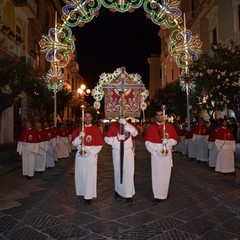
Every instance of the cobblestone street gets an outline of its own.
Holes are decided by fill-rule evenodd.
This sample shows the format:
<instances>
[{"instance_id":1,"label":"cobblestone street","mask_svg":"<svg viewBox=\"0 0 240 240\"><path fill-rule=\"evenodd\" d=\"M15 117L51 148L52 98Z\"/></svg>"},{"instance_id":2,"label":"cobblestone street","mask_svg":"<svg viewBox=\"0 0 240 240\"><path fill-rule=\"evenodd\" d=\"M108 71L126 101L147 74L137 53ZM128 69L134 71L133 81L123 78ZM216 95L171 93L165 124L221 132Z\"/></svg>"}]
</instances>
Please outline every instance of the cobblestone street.
<instances>
[{"instance_id":1,"label":"cobblestone street","mask_svg":"<svg viewBox=\"0 0 240 240\"><path fill-rule=\"evenodd\" d=\"M72 152L70 158L59 160L54 169L48 169L42 174L36 174L32 180L28 180L21 174L21 160L15 159L12 164L1 161L0 176L0 239L22 240L29 239L39 240L48 239L131 239L178 240L182 239L240 240L240 173L238 168L235 175L225 175L211 171L206 164L194 161L174 153L174 163L168 201L161 203L154 202L151 186L150 155L139 139L136 143L135 174L135 183L136 193L131 204L124 200L114 200L113 168L111 157L111 148L105 145L99 155L98 166L98 197L92 201L91 205L84 205L83 197L77 197L75 193L74 174L74 158L76 152ZM19 158L16 153L12 153L11 157Z\"/></svg>"}]
</instances>

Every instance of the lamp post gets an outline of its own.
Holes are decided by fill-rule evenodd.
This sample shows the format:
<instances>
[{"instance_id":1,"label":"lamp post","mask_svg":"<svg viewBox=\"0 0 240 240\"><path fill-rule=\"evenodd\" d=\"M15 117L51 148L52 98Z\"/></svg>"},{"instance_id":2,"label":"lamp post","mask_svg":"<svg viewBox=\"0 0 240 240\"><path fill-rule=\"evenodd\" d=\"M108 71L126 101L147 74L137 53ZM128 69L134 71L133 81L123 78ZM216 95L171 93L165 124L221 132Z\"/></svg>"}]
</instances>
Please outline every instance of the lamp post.
<instances>
[{"instance_id":1,"label":"lamp post","mask_svg":"<svg viewBox=\"0 0 240 240\"><path fill-rule=\"evenodd\" d=\"M186 91L187 111L187 126L189 131L190 129L190 111L189 98L189 94L190 90L193 90L195 86L192 80L191 80L189 72L183 72L180 76L180 85L183 91Z\"/></svg>"},{"instance_id":2,"label":"lamp post","mask_svg":"<svg viewBox=\"0 0 240 240\"><path fill-rule=\"evenodd\" d=\"M87 88L85 84L83 84L80 86L81 87L77 89L77 91L79 95L82 100L83 103L80 105L86 105L85 98L85 96L88 96L91 92L91 90L89 89L85 89Z\"/></svg>"}]
</instances>

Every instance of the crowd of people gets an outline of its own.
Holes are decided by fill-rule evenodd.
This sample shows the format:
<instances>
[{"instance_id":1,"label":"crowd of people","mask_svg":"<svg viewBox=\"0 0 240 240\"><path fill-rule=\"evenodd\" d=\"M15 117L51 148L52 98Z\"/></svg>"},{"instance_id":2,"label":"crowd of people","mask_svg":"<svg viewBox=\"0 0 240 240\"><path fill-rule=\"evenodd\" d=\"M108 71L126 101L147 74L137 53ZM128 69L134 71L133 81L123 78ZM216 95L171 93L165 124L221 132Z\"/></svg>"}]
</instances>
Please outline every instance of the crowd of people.
<instances>
[{"instance_id":1,"label":"crowd of people","mask_svg":"<svg viewBox=\"0 0 240 240\"><path fill-rule=\"evenodd\" d=\"M192 125L189 131L187 129L185 124L182 125L178 124L175 126L179 136L179 143L175 146L174 151L178 152L184 156L188 156L190 159L195 160L199 162L203 162L209 165L210 169L220 172L224 174L235 174L235 153L237 140L238 130L238 125L237 125L234 117L228 119L226 118L219 118L217 121L211 118L208 125L203 118L199 118L198 122Z\"/></svg>"},{"instance_id":2,"label":"crowd of people","mask_svg":"<svg viewBox=\"0 0 240 240\"><path fill-rule=\"evenodd\" d=\"M30 180L36 172L40 174L49 168L53 168L58 160L62 158L67 158L72 150L76 150L75 163L75 179L76 195L84 197L84 204L89 205L92 199L97 197L97 170L98 154L102 149L104 142L112 147L112 156L114 172L114 199L126 199L128 203L133 201L133 197L135 193L134 177L135 165L135 140L138 135L143 135L143 143L151 155L151 163L152 189L155 203L165 201L168 197L169 186L173 164L173 153L177 152L194 160L207 163L212 170L226 174L235 174L235 161L234 154L236 146L238 126L232 117L231 122L226 119L212 120L208 126L202 117L188 131L185 124L173 123L168 123L164 118L163 110L158 110L155 116L155 123L150 124L146 123L145 126L138 126L121 118L119 121L110 123L105 130L102 122L98 125L93 123L93 115L89 112L84 112L84 126L77 126L73 124L59 124L55 127L53 121L49 124L46 122L42 123L36 122L33 127L30 121L25 122L18 141L17 151L22 157L22 173Z\"/></svg>"},{"instance_id":3,"label":"crowd of people","mask_svg":"<svg viewBox=\"0 0 240 240\"><path fill-rule=\"evenodd\" d=\"M62 158L67 158L72 150L71 141L71 135L75 127L71 126L67 127L67 125L63 124L58 128L54 126L54 122L49 123L45 121L42 125L40 122L35 122L33 126L32 121L24 121L22 124L22 130L19 137L17 147L17 151L22 157L22 167L23 175L27 177L29 180L34 176L35 172L42 173L48 168L53 168L58 160Z\"/></svg>"}]
</instances>

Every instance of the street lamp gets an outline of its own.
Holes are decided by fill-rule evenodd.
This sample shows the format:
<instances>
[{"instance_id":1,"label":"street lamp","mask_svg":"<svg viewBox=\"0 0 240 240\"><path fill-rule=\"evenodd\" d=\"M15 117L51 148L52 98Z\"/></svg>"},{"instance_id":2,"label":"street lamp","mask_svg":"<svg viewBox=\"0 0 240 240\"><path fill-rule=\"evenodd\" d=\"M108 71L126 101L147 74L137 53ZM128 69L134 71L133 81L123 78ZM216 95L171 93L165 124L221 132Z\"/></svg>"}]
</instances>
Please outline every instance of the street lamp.
<instances>
[{"instance_id":1,"label":"street lamp","mask_svg":"<svg viewBox=\"0 0 240 240\"><path fill-rule=\"evenodd\" d=\"M86 104L85 100L85 96L88 96L91 92L91 90L89 89L85 89L87 88L85 84L83 84L80 86L81 87L77 89L77 91L81 98L82 98L83 104L84 106Z\"/></svg>"}]
</instances>

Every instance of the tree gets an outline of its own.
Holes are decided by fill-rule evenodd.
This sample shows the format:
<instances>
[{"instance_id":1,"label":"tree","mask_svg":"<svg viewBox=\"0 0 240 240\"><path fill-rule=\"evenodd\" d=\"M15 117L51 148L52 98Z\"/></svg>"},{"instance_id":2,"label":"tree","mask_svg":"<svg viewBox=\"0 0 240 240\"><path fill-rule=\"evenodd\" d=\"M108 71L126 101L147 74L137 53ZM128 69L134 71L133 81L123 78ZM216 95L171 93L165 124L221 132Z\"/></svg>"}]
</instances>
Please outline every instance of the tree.
<instances>
[{"instance_id":1,"label":"tree","mask_svg":"<svg viewBox=\"0 0 240 240\"><path fill-rule=\"evenodd\" d=\"M179 81L177 81L167 85L165 88L157 90L156 94L155 94L151 100L151 112L155 112L156 110L161 109L162 104L167 106L167 110L165 111L169 114L172 114L178 116L179 116L183 119L185 118L186 114L186 94L181 88L179 85Z\"/></svg>"},{"instance_id":2,"label":"tree","mask_svg":"<svg viewBox=\"0 0 240 240\"><path fill-rule=\"evenodd\" d=\"M73 96L73 93L67 90L67 89L63 89L57 92L57 112L63 122L64 110L70 103Z\"/></svg>"},{"instance_id":3,"label":"tree","mask_svg":"<svg viewBox=\"0 0 240 240\"><path fill-rule=\"evenodd\" d=\"M221 43L212 46L210 53L204 55L191 66L190 71L192 72L193 76L192 80L195 82L195 95L193 100L193 104L196 109L206 109L209 115L213 115L216 110L222 111L225 107L235 110L234 111L238 119L240 116L240 92L240 68L239 64L240 60L240 45L232 41L229 45Z\"/></svg>"},{"instance_id":4,"label":"tree","mask_svg":"<svg viewBox=\"0 0 240 240\"><path fill-rule=\"evenodd\" d=\"M34 71L30 63L25 63L27 62L22 61L18 58L12 58L10 59L5 59L1 61L0 62L0 97L1 101L0 108L0 116L5 109L12 106L14 100L24 89L27 84L32 78L34 74Z\"/></svg>"}]
</instances>

